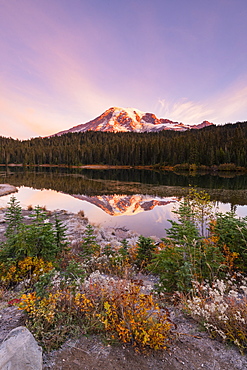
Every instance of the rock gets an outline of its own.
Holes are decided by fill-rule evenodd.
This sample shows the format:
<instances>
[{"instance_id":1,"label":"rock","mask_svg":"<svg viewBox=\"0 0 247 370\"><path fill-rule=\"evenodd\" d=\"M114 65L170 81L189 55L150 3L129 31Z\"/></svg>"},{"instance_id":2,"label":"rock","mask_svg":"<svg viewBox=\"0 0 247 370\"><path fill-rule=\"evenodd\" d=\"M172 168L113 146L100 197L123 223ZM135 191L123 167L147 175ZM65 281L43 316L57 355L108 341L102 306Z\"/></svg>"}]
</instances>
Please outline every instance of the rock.
<instances>
[{"instance_id":1,"label":"rock","mask_svg":"<svg viewBox=\"0 0 247 370\"><path fill-rule=\"evenodd\" d=\"M5 215L4 214L0 214L0 223L5 223Z\"/></svg>"},{"instance_id":2,"label":"rock","mask_svg":"<svg viewBox=\"0 0 247 370\"><path fill-rule=\"evenodd\" d=\"M16 187L12 185L8 184L0 184L0 196L9 194L15 192L17 192L18 191Z\"/></svg>"},{"instance_id":3,"label":"rock","mask_svg":"<svg viewBox=\"0 0 247 370\"><path fill-rule=\"evenodd\" d=\"M42 349L38 345L36 341L33 336L27 328L23 326L19 326L11 331L6 337L2 343L0 347L0 370L42 370Z\"/></svg>"},{"instance_id":4,"label":"rock","mask_svg":"<svg viewBox=\"0 0 247 370\"><path fill-rule=\"evenodd\" d=\"M23 325L25 321L25 315L23 310L19 310L16 306L10 306L8 307L2 308L0 311L0 345L4 340L11 330L18 327ZM0 307L1 309L1 305L0 303Z\"/></svg>"}]
</instances>

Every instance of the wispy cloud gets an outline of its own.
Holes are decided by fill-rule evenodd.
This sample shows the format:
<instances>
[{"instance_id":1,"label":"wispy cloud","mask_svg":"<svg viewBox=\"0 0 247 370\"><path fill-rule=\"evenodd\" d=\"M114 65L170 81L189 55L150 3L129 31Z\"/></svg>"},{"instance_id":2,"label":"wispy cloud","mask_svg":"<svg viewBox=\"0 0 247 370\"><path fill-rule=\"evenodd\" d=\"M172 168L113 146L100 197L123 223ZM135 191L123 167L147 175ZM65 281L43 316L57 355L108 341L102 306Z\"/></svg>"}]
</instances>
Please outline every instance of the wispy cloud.
<instances>
[{"instance_id":1,"label":"wispy cloud","mask_svg":"<svg viewBox=\"0 0 247 370\"><path fill-rule=\"evenodd\" d=\"M160 116L176 121L180 121L184 123L198 123L206 119L213 114L213 109L202 103L194 102L184 98L177 102L169 102L164 99L159 99L158 104L159 105L158 109L160 113Z\"/></svg>"},{"instance_id":2,"label":"wispy cloud","mask_svg":"<svg viewBox=\"0 0 247 370\"><path fill-rule=\"evenodd\" d=\"M230 122L243 121L247 121L247 76L242 76L240 80L235 81L223 91L208 98L203 101L192 101L186 98L182 98L181 100L175 102L171 102L166 99L159 99L157 105L157 111L160 117L168 118L172 120L190 124L199 123L204 120L208 120L218 124L222 124Z\"/></svg>"}]
</instances>

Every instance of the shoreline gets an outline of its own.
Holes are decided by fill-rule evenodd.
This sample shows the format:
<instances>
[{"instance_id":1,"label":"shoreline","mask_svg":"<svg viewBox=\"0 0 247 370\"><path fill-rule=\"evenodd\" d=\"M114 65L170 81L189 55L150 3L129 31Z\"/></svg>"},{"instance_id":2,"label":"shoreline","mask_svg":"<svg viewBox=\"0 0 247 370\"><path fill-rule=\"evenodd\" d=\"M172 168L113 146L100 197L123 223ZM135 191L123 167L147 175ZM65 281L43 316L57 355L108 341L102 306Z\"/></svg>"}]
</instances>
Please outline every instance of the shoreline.
<instances>
[{"instance_id":1,"label":"shoreline","mask_svg":"<svg viewBox=\"0 0 247 370\"><path fill-rule=\"evenodd\" d=\"M0 164L0 167L24 167L22 168L31 167L41 167L46 168L50 167L57 168L67 168L90 169L100 170L117 169L130 169L158 171L166 171L173 172L179 174L185 173L189 174L193 173L194 174L198 173L199 174L203 173L214 174L214 175L218 173L223 174L233 173L237 175L247 173L247 168L243 167L237 167L233 168L227 164L222 164L218 166L214 165L214 166L197 165L193 164L177 164L173 166L169 165L166 166L161 164L149 165L115 165L99 164L77 165L55 164L25 164L21 163L17 164L13 163L6 164Z\"/></svg>"},{"instance_id":2,"label":"shoreline","mask_svg":"<svg viewBox=\"0 0 247 370\"><path fill-rule=\"evenodd\" d=\"M0 184L0 196L2 196L17 192L18 192L17 186L16 188L15 186L8 184Z\"/></svg>"},{"instance_id":3,"label":"shoreline","mask_svg":"<svg viewBox=\"0 0 247 370\"><path fill-rule=\"evenodd\" d=\"M123 227L113 227L109 226L105 227L100 224L94 223L90 223L88 219L84 215L79 212L78 213L68 212L62 209L51 211L46 208L47 220L54 225L56 216L62 223L66 230L67 241L72 248L83 240L85 236L86 227L90 224L93 228L97 243L104 247L109 244L118 249L121 245L121 240L126 239L131 246L136 243L140 235L136 232L130 229ZM5 217L7 207L5 207L0 210L0 240L2 243L5 239L6 224ZM34 208L30 209L22 207L23 222L26 224L30 224L34 218L32 216ZM161 240L153 235L152 238L156 242Z\"/></svg>"}]
</instances>

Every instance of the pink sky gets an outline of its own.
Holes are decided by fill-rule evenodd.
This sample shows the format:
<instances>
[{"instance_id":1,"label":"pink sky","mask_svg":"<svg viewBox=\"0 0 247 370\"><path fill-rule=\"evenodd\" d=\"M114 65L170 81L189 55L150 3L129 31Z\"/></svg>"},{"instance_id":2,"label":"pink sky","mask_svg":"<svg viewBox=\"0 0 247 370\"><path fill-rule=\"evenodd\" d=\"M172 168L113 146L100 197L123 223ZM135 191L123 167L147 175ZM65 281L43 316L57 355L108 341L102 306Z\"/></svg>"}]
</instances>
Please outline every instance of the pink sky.
<instances>
[{"instance_id":1,"label":"pink sky","mask_svg":"<svg viewBox=\"0 0 247 370\"><path fill-rule=\"evenodd\" d=\"M0 135L23 139L38 136L45 136L93 119L111 106L132 107L147 112L151 112L161 117L193 124L208 120L218 124L247 120L247 4L246 0L211 0L207 1L189 0L127 0L123 1L107 0L0 0Z\"/></svg>"}]
</instances>

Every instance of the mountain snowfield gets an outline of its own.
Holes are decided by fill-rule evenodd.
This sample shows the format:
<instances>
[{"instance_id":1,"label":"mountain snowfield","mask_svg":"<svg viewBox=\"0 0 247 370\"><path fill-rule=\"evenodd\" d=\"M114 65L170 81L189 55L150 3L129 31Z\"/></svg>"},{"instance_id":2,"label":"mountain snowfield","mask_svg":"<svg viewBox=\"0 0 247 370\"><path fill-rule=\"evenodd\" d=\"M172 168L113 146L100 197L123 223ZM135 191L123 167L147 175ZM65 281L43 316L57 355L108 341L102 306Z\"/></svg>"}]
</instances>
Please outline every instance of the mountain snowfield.
<instances>
[{"instance_id":1,"label":"mountain snowfield","mask_svg":"<svg viewBox=\"0 0 247 370\"><path fill-rule=\"evenodd\" d=\"M63 134L70 133L92 131L117 132L155 132L164 130L183 131L191 129L200 129L214 124L207 121L205 121L197 125L190 125L172 121L168 119L158 118L152 113L146 113L133 108L126 108L112 107L107 110L96 118L86 123L75 126L67 130L66 130L53 134L59 136Z\"/></svg>"}]
</instances>

